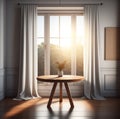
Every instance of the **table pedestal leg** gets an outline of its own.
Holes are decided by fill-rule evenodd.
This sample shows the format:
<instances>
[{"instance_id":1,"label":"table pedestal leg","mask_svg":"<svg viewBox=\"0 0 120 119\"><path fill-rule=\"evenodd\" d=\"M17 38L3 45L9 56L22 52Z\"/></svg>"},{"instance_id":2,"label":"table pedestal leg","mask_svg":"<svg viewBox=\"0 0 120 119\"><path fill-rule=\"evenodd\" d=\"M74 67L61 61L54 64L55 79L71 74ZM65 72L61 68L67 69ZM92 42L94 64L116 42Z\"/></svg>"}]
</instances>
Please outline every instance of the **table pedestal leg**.
<instances>
[{"instance_id":1,"label":"table pedestal leg","mask_svg":"<svg viewBox=\"0 0 120 119\"><path fill-rule=\"evenodd\" d=\"M74 106L70 92L67 82L64 82L64 83L67 93L71 107L75 107Z\"/></svg>"},{"instance_id":2,"label":"table pedestal leg","mask_svg":"<svg viewBox=\"0 0 120 119\"><path fill-rule=\"evenodd\" d=\"M62 82L60 82L60 102L62 102Z\"/></svg>"},{"instance_id":3,"label":"table pedestal leg","mask_svg":"<svg viewBox=\"0 0 120 119\"><path fill-rule=\"evenodd\" d=\"M49 108L52 102L52 101L55 91L57 84L57 82L55 82L51 91L51 92L47 106Z\"/></svg>"}]
</instances>

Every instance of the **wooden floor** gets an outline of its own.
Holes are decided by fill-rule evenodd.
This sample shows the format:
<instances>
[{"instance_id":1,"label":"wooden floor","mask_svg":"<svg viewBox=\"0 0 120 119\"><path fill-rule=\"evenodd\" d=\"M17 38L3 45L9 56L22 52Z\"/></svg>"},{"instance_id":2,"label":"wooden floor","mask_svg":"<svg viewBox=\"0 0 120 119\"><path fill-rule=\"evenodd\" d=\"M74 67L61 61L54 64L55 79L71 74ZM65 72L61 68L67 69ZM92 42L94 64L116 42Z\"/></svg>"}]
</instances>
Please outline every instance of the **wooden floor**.
<instances>
[{"instance_id":1,"label":"wooden floor","mask_svg":"<svg viewBox=\"0 0 120 119\"><path fill-rule=\"evenodd\" d=\"M43 98L41 99L37 99L26 101L19 101L11 99L6 99L2 101L0 101L0 119L120 119L120 99L107 99L102 101L90 100L82 99L76 98L78 99L74 99L73 98L75 107L71 109L70 106L69 102L67 99L63 99L63 101L61 105L58 101L58 99L54 99L50 109L47 108L47 104L48 100L47 98Z\"/></svg>"}]
</instances>

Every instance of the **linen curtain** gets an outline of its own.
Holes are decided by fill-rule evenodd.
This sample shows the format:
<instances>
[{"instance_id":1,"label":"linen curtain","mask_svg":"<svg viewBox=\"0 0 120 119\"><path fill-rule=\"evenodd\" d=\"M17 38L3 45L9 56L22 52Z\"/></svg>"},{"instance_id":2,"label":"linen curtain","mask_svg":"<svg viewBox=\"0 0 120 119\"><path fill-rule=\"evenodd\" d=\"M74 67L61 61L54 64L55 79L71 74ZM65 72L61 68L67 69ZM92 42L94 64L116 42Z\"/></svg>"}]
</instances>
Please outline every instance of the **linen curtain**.
<instances>
[{"instance_id":1,"label":"linen curtain","mask_svg":"<svg viewBox=\"0 0 120 119\"><path fill-rule=\"evenodd\" d=\"M85 8L85 12L84 16L85 22L85 32L84 55L84 74L85 78L84 89L84 95L89 99L103 99L103 97L101 95L100 79L99 74L99 62L100 58L99 49L99 25L98 20L99 14L98 5L86 5Z\"/></svg>"},{"instance_id":2,"label":"linen curtain","mask_svg":"<svg viewBox=\"0 0 120 119\"><path fill-rule=\"evenodd\" d=\"M36 32L36 24L37 10L35 5L21 5L21 32L20 37L21 35L20 42L20 62L19 67L20 65L19 74L19 84L17 98L20 99L25 99L23 100L31 99L37 97L39 97L37 90L37 79L36 81L37 73L37 49Z\"/></svg>"}]
</instances>

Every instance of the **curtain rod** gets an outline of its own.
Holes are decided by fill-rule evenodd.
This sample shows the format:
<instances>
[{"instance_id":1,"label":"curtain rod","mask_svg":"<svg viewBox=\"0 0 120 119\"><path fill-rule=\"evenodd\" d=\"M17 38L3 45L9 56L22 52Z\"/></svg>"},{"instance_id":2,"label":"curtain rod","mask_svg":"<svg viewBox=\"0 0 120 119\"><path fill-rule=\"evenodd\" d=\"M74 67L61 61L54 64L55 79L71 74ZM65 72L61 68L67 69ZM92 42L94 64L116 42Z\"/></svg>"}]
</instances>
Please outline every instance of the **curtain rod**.
<instances>
[{"instance_id":1,"label":"curtain rod","mask_svg":"<svg viewBox=\"0 0 120 119\"><path fill-rule=\"evenodd\" d=\"M46 7L44 6L48 7L49 6L50 7L57 6L61 7L59 6L63 7L74 6L87 5L103 5L102 1L101 3L87 3L73 4L61 4L63 3L55 4L48 4L34 3L28 3L20 2L22 3L18 3L18 5L41 5L42 7Z\"/></svg>"}]
</instances>

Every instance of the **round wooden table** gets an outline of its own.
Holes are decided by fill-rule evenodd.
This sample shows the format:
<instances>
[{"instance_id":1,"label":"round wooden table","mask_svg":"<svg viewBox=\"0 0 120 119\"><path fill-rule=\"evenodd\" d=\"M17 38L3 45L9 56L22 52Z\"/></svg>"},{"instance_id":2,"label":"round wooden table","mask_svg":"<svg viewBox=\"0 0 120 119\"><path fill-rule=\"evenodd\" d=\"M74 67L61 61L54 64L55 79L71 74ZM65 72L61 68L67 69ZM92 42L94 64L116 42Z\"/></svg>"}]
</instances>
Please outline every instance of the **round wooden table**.
<instances>
[{"instance_id":1,"label":"round wooden table","mask_svg":"<svg viewBox=\"0 0 120 119\"><path fill-rule=\"evenodd\" d=\"M52 101L55 91L57 84L58 83L60 83L60 100L58 101L62 102L62 84L64 83L66 90L69 100L71 107L74 107L73 101L71 95L68 85L69 82L74 82L83 80L85 78L83 76L69 75L64 75L61 77L56 76L58 75L41 75L43 76L38 76L37 79L38 81L49 82L54 83L53 87L52 88L51 92L47 106L49 108L52 102Z\"/></svg>"}]
</instances>

